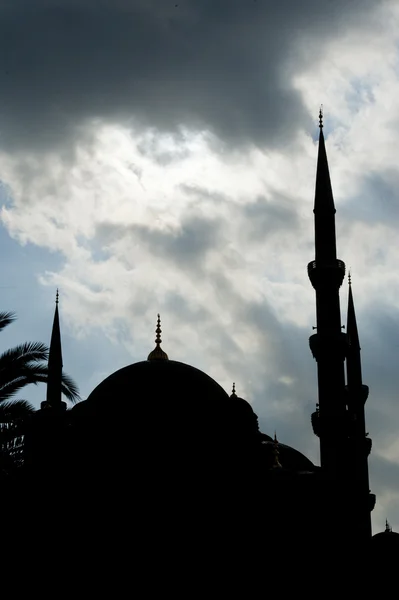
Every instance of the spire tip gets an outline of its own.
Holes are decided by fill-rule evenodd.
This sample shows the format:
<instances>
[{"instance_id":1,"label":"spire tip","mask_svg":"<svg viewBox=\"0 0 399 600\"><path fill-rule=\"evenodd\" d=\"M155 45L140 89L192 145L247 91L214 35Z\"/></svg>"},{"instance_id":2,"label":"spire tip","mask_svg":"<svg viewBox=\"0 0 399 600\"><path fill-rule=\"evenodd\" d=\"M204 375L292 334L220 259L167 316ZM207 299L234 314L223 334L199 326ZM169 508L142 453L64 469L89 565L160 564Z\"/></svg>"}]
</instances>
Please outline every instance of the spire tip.
<instances>
[{"instance_id":1,"label":"spire tip","mask_svg":"<svg viewBox=\"0 0 399 600\"><path fill-rule=\"evenodd\" d=\"M319 113L319 128L322 129L323 129L323 106L321 103Z\"/></svg>"}]
</instances>

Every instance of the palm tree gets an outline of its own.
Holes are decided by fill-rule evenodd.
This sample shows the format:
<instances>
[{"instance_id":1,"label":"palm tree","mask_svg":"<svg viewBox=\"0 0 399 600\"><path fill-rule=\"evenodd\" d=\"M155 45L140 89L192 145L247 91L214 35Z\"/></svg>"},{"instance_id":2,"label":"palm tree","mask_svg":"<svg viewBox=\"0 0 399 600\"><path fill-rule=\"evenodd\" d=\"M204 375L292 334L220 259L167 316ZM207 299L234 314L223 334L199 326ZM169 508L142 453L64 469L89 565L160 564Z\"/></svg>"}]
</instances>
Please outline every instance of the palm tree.
<instances>
[{"instance_id":1,"label":"palm tree","mask_svg":"<svg viewBox=\"0 0 399 600\"><path fill-rule=\"evenodd\" d=\"M26 420L35 410L30 403L22 399L14 399L15 394L29 384L46 383L48 379L48 362L49 349L45 344L38 342L25 342L0 354L0 470L7 471L12 467L18 466L22 463L23 449L23 427ZM70 377L62 373L62 393L74 404L79 398L78 387ZM13 312L0 312L0 331L13 322L16 318Z\"/></svg>"}]
</instances>

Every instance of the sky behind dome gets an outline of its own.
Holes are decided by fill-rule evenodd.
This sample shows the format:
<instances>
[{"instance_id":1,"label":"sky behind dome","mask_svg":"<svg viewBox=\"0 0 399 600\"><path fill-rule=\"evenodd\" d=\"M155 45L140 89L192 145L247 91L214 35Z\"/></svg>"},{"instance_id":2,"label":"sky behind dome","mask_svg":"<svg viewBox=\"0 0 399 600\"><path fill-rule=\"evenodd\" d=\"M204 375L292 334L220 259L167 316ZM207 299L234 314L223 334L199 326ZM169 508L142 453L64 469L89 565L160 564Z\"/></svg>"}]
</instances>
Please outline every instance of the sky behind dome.
<instances>
[{"instance_id":1,"label":"sky behind dome","mask_svg":"<svg viewBox=\"0 0 399 600\"><path fill-rule=\"evenodd\" d=\"M319 106L324 105L326 143L336 207L338 255L351 269L362 352L364 382L370 386L366 421L374 444L370 462L372 491L378 495L373 518L376 531L383 528L386 516L399 532L399 413L398 404L399 290L397 233L399 217L397 150L399 142L398 73L399 4L367 0L180 0L4 0L0 2L0 163L2 310L15 310L19 320L1 334L4 349L28 338L49 342L56 287L60 287L60 306L65 370L77 380L84 398L107 375L129 363L144 359L153 346L157 312L161 312L164 346L170 357L203 369L229 391L235 380L238 394L249 400L258 414L262 430L296 447L318 463L318 441L311 431L310 416L317 400L316 366L307 342L315 322L315 297L306 273L307 263L314 258L313 213ZM26 390L25 397L38 406L46 391L39 387ZM341 290L342 319L346 321L347 284Z\"/></svg>"}]
</instances>

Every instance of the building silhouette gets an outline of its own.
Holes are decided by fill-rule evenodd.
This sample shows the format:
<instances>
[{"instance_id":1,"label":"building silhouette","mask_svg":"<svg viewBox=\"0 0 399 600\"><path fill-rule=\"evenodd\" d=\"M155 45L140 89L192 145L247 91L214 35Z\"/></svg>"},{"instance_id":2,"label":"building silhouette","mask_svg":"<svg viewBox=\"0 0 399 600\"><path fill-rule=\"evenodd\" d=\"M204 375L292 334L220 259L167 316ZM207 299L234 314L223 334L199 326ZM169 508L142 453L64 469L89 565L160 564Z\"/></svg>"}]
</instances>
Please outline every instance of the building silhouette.
<instances>
[{"instance_id":1,"label":"building silhouette","mask_svg":"<svg viewBox=\"0 0 399 600\"><path fill-rule=\"evenodd\" d=\"M86 399L68 410L61 397L62 356L57 297L49 357L49 377L46 400L32 418L25 435L25 468L14 485L16 491L33 496L37 516L34 534L51 538L57 530L55 546L70 542L111 564L114 559L124 564L128 554L121 549L128 543L134 562L129 565L136 578L149 571L173 586L185 579L192 582L222 581L231 583L239 573L249 585L260 585L265 572L267 582L307 590L320 581L341 584L350 580L359 592L366 583L364 569L370 567L377 579L398 554L399 537L387 523L386 530L372 537L371 515L376 500L369 487L368 460L372 445L365 428L365 406L369 388L363 383L359 339L352 286L350 280L346 330L341 323L339 291L345 277L345 263L336 256L335 209L320 112L320 126L314 210L315 234L315 259L308 264L308 274L316 296L317 324L309 346L317 365L318 403L311 419L313 430L320 441L321 466L316 466L301 453L259 430L257 417L249 403L237 395L234 384L229 396L215 380L192 366L170 359L161 346L161 322L158 314L155 347L145 360L120 369L101 382Z\"/></svg>"}]
</instances>

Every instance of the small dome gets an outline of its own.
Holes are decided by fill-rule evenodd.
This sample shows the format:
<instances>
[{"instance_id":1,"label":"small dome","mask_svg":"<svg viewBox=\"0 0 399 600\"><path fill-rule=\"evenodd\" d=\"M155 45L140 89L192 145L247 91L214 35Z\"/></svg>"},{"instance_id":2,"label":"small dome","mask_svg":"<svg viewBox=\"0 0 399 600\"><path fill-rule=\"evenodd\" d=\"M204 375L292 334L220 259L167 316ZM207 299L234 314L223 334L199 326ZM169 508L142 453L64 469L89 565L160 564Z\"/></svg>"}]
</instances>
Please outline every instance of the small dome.
<instances>
[{"instance_id":1,"label":"small dome","mask_svg":"<svg viewBox=\"0 0 399 600\"><path fill-rule=\"evenodd\" d=\"M374 535L372 539L373 548L380 550L396 550L396 553L399 548L399 535L397 532L393 532L391 527L386 520L386 526L385 531L379 533Z\"/></svg>"},{"instance_id":2,"label":"small dome","mask_svg":"<svg viewBox=\"0 0 399 600\"><path fill-rule=\"evenodd\" d=\"M311 472L316 470L315 466L307 457L297 450L287 445L278 442L278 451L279 453L278 458L282 468L284 470L300 472ZM272 468L275 461L275 440L271 441L263 441L262 444L265 454L268 458L267 463Z\"/></svg>"},{"instance_id":3,"label":"small dome","mask_svg":"<svg viewBox=\"0 0 399 600\"><path fill-rule=\"evenodd\" d=\"M237 396L235 388L235 383L233 383L232 393L229 398L225 416L225 427L230 433L232 437L237 436L240 438L250 437L259 434L259 427L258 418L251 405L251 404L244 399Z\"/></svg>"}]
</instances>

